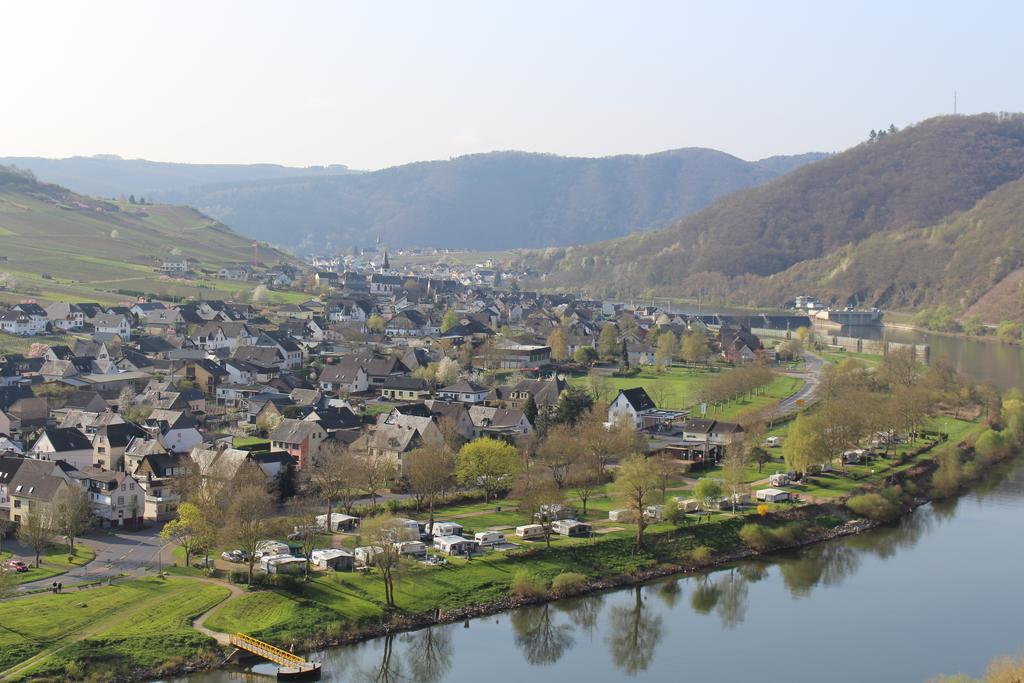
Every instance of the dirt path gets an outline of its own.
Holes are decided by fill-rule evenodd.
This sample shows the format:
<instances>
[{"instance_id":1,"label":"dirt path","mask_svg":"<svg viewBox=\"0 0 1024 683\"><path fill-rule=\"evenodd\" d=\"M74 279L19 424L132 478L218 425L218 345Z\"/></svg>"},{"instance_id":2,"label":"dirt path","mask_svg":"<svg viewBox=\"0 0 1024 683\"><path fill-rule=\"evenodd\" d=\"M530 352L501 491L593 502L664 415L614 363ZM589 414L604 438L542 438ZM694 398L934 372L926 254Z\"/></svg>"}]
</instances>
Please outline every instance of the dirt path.
<instances>
[{"instance_id":1,"label":"dirt path","mask_svg":"<svg viewBox=\"0 0 1024 683\"><path fill-rule=\"evenodd\" d=\"M214 610L236 599L245 593L241 588L234 584L208 579L194 579L194 580L219 586L227 587L231 593L225 598L211 607L205 612L192 621L192 625L196 630L216 640L220 645L224 646L229 644L229 634L224 633L212 630L204 626L206 620Z\"/></svg>"}]
</instances>

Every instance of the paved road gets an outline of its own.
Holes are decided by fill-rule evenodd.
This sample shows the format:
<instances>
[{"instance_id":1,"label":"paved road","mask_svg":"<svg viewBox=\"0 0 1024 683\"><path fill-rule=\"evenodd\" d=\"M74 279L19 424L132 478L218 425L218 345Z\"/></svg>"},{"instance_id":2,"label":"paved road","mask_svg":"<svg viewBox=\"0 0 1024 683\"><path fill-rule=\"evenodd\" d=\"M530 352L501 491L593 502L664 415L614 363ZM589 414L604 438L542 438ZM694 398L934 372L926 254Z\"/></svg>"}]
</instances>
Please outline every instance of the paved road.
<instances>
[{"instance_id":1,"label":"paved road","mask_svg":"<svg viewBox=\"0 0 1024 683\"><path fill-rule=\"evenodd\" d=\"M154 525L138 531L119 531L107 530L95 532L75 541L94 549L96 558L86 565L74 568L62 575L20 585L18 590L29 590L49 586L54 581L70 584L100 580L124 574L141 576L148 568L157 566L159 553L163 552L164 563L170 561L170 550L159 536L161 525ZM16 544L5 544L5 548L12 551L16 557L29 563L34 560L32 554Z\"/></svg>"},{"instance_id":2,"label":"paved road","mask_svg":"<svg viewBox=\"0 0 1024 683\"><path fill-rule=\"evenodd\" d=\"M801 401L805 404L813 400L818 387L825 362L822 358L806 351L803 356L804 360L804 369L799 375L805 379L805 384L799 391L781 401L776 410L776 416L782 416L794 412L798 407L797 402Z\"/></svg>"}]
</instances>

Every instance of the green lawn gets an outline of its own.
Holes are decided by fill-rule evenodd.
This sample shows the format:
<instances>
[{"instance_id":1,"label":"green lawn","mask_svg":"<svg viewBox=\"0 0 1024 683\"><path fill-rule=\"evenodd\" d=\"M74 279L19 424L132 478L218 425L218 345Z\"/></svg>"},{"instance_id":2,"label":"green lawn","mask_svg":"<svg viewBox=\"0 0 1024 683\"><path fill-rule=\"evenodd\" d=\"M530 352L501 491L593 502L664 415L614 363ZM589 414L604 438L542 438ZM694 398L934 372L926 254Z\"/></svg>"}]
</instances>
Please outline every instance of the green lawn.
<instances>
[{"instance_id":1,"label":"green lawn","mask_svg":"<svg viewBox=\"0 0 1024 683\"><path fill-rule=\"evenodd\" d=\"M86 564L95 558L95 552L90 548L80 543L76 543L73 559L70 563L66 544L54 545L41 555L41 566L37 568L33 566L33 558L26 559L26 563L31 569L27 572L18 574L18 583L26 583L59 576L65 573L74 567Z\"/></svg>"},{"instance_id":2,"label":"green lawn","mask_svg":"<svg viewBox=\"0 0 1024 683\"><path fill-rule=\"evenodd\" d=\"M702 384L709 378L717 374L701 368L672 367L661 373L647 369L633 377L605 377L610 391L604 398L611 401L620 389L642 386L661 409L696 411L698 405L697 396ZM768 406L796 392L803 386L804 380L779 374L765 389L762 394L737 400L718 408L709 407L709 416L719 419L729 419L746 410ZM587 386L587 378L584 374L570 377L571 384Z\"/></svg>"},{"instance_id":3,"label":"green lawn","mask_svg":"<svg viewBox=\"0 0 1024 683\"><path fill-rule=\"evenodd\" d=\"M233 438L232 447L239 449L267 444L269 444L269 439L255 436L237 436Z\"/></svg>"},{"instance_id":4,"label":"green lawn","mask_svg":"<svg viewBox=\"0 0 1024 683\"><path fill-rule=\"evenodd\" d=\"M211 640L191 628L191 620L227 597L230 591L225 587L181 579L146 578L80 591L66 591L58 596L48 593L0 603L0 657L0 678L4 670L44 651L48 654L19 675L44 676L68 676L86 670L98 680L112 678L115 671L123 673L140 666L156 668L179 661L180 657L214 649Z\"/></svg>"}]
</instances>

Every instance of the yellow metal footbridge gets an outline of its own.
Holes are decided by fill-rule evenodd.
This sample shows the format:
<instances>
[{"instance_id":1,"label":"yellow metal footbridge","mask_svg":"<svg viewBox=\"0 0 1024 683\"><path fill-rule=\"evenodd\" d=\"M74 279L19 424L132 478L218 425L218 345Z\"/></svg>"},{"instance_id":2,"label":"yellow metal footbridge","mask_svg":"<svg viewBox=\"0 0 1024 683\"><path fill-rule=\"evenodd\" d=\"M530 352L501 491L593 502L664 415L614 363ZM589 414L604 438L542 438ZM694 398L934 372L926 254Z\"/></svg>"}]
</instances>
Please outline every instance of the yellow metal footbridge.
<instances>
[{"instance_id":1,"label":"yellow metal footbridge","mask_svg":"<svg viewBox=\"0 0 1024 683\"><path fill-rule=\"evenodd\" d=\"M279 665L278 679L319 678L321 663L309 662L294 654L244 634L237 633L230 636L230 644L235 647Z\"/></svg>"}]
</instances>

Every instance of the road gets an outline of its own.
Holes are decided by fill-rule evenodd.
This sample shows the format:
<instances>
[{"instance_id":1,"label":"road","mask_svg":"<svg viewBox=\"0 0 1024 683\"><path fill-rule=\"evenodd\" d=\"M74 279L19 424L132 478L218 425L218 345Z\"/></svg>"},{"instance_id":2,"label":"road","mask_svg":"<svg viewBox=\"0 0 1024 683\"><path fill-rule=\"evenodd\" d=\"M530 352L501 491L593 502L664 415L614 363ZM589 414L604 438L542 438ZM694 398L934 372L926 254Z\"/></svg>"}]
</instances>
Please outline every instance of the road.
<instances>
[{"instance_id":1,"label":"road","mask_svg":"<svg viewBox=\"0 0 1024 683\"><path fill-rule=\"evenodd\" d=\"M75 541L93 549L96 555L94 560L83 566L78 566L59 576L22 584L18 588L23 591L46 587L57 581L67 585L115 577L121 574L142 575L147 569L158 565L158 556L162 551L165 564L170 559L170 547L158 536L162 525L153 525L141 530L133 531L107 530L94 532ZM16 558L31 563L34 559L31 553L17 543L5 544L5 548L12 551Z\"/></svg>"},{"instance_id":2,"label":"road","mask_svg":"<svg viewBox=\"0 0 1024 683\"><path fill-rule=\"evenodd\" d=\"M790 396L780 401L776 409L776 416L780 417L792 413L798 409L798 401L803 405L813 400L815 394L820 383L821 375L825 362L822 358L806 351L803 356L804 362L804 370L799 373L794 373L805 379L805 383L802 388Z\"/></svg>"}]
</instances>

